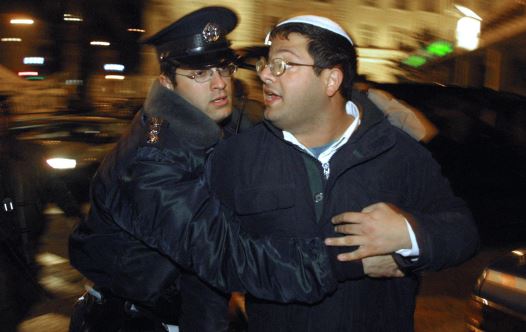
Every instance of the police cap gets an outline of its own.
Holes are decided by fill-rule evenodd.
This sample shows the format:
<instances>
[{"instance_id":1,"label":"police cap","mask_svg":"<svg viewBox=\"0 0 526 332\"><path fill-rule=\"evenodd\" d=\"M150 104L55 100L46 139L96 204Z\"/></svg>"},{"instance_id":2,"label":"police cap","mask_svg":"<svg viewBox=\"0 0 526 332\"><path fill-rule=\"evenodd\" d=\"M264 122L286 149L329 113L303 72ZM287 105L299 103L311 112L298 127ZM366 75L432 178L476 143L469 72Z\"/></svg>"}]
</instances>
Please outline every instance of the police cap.
<instances>
[{"instance_id":1,"label":"police cap","mask_svg":"<svg viewBox=\"0 0 526 332\"><path fill-rule=\"evenodd\" d=\"M236 27L238 21L237 15L228 8L215 6L205 7L186 15L170 25L166 27L154 35L143 40L143 43L153 45L156 49L159 61L169 61L192 68L202 68L211 67L224 64L235 60L236 56L230 46L230 42L226 39L226 35Z\"/></svg>"}]
</instances>

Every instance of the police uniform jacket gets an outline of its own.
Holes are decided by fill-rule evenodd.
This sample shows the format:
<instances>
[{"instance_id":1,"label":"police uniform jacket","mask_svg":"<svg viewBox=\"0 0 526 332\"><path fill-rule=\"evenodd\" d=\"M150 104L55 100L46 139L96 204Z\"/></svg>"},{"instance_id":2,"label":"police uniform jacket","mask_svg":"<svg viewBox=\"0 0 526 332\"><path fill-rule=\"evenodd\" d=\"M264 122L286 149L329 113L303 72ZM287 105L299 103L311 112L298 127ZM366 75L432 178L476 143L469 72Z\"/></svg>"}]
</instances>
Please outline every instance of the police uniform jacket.
<instances>
[{"instance_id":1,"label":"police uniform jacket","mask_svg":"<svg viewBox=\"0 0 526 332\"><path fill-rule=\"evenodd\" d=\"M104 296L119 297L129 301L153 314L156 319L169 323L177 323L185 330L218 331L226 330L228 297L203 283L190 272L186 272L169 259L143 243L140 236L134 237L121 228L116 220L124 217L119 209L121 199L125 200L123 193L130 166L137 164L141 153L154 156L161 164L171 159L162 155L184 154L193 148L196 152L188 163L188 170L197 169L203 162L206 150L215 144L222 132L219 126L176 94L163 87L157 81L152 87L143 107L135 116L129 130L119 141L116 147L103 161L92 181L90 194L91 206L89 216L84 220L70 237L70 262L94 283ZM150 214L155 205L148 201L132 208ZM231 135L238 124L228 120L224 125L224 134ZM177 321L181 309L185 312L180 318L185 321ZM194 145L183 149L184 141ZM193 319L197 313L201 319ZM240 115L236 110L235 119ZM185 176L181 171L177 176Z\"/></svg>"},{"instance_id":2,"label":"police uniform jacket","mask_svg":"<svg viewBox=\"0 0 526 332\"><path fill-rule=\"evenodd\" d=\"M363 276L363 269L360 262L346 264L358 266L353 277L339 284L336 291L315 304L280 304L248 295L246 303L250 331L412 331L415 300L418 282L417 271L441 269L462 262L475 252L478 241L477 232L470 213L463 202L452 194L447 180L442 177L439 167L426 149L406 134L391 125L380 113L364 110L359 126L347 143L334 154L330 161L330 176L325 180L321 164L298 147L284 140L282 131L266 121L219 145L215 151L211 161L212 177L212 188L224 204L235 211L243 230L255 237L279 236L303 238L336 236L330 218L346 211L360 211L366 206L379 202L391 203L412 214L409 218L420 248L420 255L416 261L396 255L395 259L406 272L406 277L376 279ZM354 98L358 106L369 108L369 101L363 96L357 94Z\"/></svg>"}]
</instances>

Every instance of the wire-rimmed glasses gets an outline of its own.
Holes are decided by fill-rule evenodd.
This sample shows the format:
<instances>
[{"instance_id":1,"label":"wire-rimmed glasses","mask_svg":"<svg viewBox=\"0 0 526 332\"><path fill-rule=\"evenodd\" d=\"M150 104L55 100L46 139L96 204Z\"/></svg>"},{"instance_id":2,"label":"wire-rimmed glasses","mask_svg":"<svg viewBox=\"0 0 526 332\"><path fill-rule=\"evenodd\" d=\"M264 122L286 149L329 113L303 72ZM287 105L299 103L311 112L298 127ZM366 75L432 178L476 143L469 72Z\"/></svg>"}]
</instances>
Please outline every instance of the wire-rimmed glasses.
<instances>
[{"instance_id":1,"label":"wire-rimmed glasses","mask_svg":"<svg viewBox=\"0 0 526 332\"><path fill-rule=\"evenodd\" d=\"M274 76L278 77L284 74L286 70L292 66L301 66L318 67L313 64L303 64L291 62L285 60L281 58L274 58L268 62L265 57L261 57L256 63L256 70L259 75L268 65L271 72Z\"/></svg>"},{"instance_id":2,"label":"wire-rimmed glasses","mask_svg":"<svg viewBox=\"0 0 526 332\"><path fill-rule=\"evenodd\" d=\"M189 74L184 74L175 72L176 75L184 76L194 80L198 83L204 83L210 81L213 75L214 71L217 71L220 76L225 77L231 77L237 70L237 66L231 62L230 64L221 67L217 67L205 69L196 70Z\"/></svg>"}]
</instances>

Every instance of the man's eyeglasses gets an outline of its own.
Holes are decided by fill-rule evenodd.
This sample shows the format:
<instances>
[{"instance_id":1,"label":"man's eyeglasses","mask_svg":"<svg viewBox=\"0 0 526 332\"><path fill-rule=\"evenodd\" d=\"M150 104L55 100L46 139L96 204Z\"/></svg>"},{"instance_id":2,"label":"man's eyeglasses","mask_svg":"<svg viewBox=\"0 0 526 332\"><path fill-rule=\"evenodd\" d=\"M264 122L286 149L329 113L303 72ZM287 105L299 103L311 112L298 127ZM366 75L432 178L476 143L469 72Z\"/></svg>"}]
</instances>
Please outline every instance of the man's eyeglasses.
<instances>
[{"instance_id":1,"label":"man's eyeglasses","mask_svg":"<svg viewBox=\"0 0 526 332\"><path fill-rule=\"evenodd\" d=\"M272 74L277 77L283 75L287 69L293 66L302 66L317 67L316 65L306 64L301 64L287 61L283 59L279 58L274 58L268 62L266 58L262 57L256 62L256 70L259 75L264 69L268 66Z\"/></svg>"},{"instance_id":2,"label":"man's eyeglasses","mask_svg":"<svg viewBox=\"0 0 526 332\"><path fill-rule=\"evenodd\" d=\"M237 70L237 66L232 63L228 64L228 65L221 67L197 70L190 74L184 74L175 72L176 75L184 76L194 80L198 83L204 83L210 81L213 75L214 71L217 71L220 76L225 77L231 77Z\"/></svg>"}]
</instances>

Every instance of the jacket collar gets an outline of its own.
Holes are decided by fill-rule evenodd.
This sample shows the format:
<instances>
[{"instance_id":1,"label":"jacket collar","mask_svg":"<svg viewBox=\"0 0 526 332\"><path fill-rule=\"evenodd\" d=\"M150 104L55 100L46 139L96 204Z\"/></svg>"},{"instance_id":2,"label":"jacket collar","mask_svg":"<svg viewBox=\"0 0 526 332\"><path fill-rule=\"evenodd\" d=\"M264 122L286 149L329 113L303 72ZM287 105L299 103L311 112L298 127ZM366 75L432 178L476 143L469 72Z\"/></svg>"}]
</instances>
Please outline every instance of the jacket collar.
<instances>
[{"instance_id":1,"label":"jacket collar","mask_svg":"<svg viewBox=\"0 0 526 332\"><path fill-rule=\"evenodd\" d=\"M353 91L352 98L353 102L359 107L362 121L361 125L357 129L351 138L351 141L356 141L360 139L368 130L377 125L381 123L386 117L382 111L370 100L365 93L357 91Z\"/></svg>"},{"instance_id":2,"label":"jacket collar","mask_svg":"<svg viewBox=\"0 0 526 332\"><path fill-rule=\"evenodd\" d=\"M221 136L221 128L205 114L192 105L178 94L162 86L158 80L155 80L149 92L144 104L144 112L148 118L153 117L158 117L164 120L168 123L168 129L179 137L182 137L200 146L210 146L216 143Z\"/></svg>"},{"instance_id":3,"label":"jacket collar","mask_svg":"<svg viewBox=\"0 0 526 332\"><path fill-rule=\"evenodd\" d=\"M393 146L395 142L395 136L383 112L373 103L369 100L366 94L358 91L353 91L353 96L352 101L357 105L360 110L361 120L360 124L356 130L351 136L349 140L341 149L351 148L355 161L358 162L371 158L379 154ZM266 119L264 122L267 128L276 136L283 140L283 132ZM371 134L364 135L369 132Z\"/></svg>"}]
</instances>

